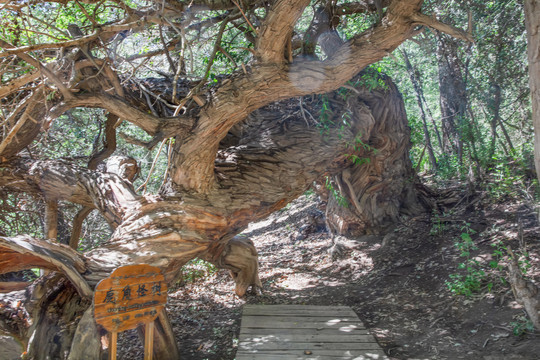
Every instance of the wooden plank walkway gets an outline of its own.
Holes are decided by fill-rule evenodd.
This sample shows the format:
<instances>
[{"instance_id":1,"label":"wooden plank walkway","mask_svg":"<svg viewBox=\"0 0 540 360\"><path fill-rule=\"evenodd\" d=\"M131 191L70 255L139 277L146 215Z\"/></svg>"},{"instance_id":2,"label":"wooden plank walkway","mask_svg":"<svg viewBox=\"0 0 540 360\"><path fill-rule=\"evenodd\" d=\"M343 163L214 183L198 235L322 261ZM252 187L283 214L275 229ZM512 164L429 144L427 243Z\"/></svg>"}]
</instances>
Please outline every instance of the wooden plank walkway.
<instances>
[{"instance_id":1,"label":"wooden plank walkway","mask_svg":"<svg viewBox=\"0 0 540 360\"><path fill-rule=\"evenodd\" d=\"M239 346L235 360L329 359L337 359L375 360L388 359L372 335L370 335L356 315L350 307L342 306L279 305L244 305L239 341Z\"/></svg>"}]
</instances>

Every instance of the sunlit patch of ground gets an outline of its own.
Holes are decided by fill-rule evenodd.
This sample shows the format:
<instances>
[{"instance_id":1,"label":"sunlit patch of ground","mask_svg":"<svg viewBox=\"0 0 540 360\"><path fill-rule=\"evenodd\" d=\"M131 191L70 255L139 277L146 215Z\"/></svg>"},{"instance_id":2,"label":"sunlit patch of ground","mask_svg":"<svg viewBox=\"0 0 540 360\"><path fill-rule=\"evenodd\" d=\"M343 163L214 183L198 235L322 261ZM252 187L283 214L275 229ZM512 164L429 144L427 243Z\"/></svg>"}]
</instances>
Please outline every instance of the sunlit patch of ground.
<instances>
[{"instance_id":1,"label":"sunlit patch of ground","mask_svg":"<svg viewBox=\"0 0 540 360\"><path fill-rule=\"evenodd\" d=\"M472 236L479 249L473 254L481 264L489 264L493 251L492 244L500 240L515 242L515 248L519 247L519 233L518 218L522 219L522 233L530 255L532 279L540 280L539 267L540 227L530 209L516 203L498 204L480 202L474 210L455 209L453 215L442 222L428 214L404 221L382 247L382 238L336 239L344 245L342 253L334 257L330 254L331 240L325 230L314 225L320 212L313 198L302 197L262 222L251 224L244 234L252 239L259 251L260 277L264 287L262 294L251 294L241 300L233 294L234 285L226 271L219 271L201 278L188 279L170 294L168 309L183 359L198 359L233 360L236 351L242 306L246 303L336 305L351 306L390 356L399 359L506 359L537 359L540 352L539 336L524 331L520 337L513 334L517 327L526 324L523 309L514 300L508 285L496 284L489 293L486 289L470 297L452 296L445 283L463 260L455 246L465 222L477 232ZM135 334L122 341L121 359L134 359L142 357L142 347ZM203 264L191 268L206 271ZM494 279L503 273L491 272Z\"/></svg>"}]
</instances>

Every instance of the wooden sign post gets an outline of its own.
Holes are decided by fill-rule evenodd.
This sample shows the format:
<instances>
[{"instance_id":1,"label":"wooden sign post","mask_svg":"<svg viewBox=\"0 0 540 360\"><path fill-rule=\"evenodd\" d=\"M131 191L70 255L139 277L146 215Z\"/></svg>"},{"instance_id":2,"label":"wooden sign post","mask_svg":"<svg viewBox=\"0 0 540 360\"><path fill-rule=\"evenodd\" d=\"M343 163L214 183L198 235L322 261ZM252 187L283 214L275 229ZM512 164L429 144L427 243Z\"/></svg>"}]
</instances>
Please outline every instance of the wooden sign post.
<instances>
[{"instance_id":1,"label":"wooden sign post","mask_svg":"<svg viewBox=\"0 0 540 360\"><path fill-rule=\"evenodd\" d=\"M154 321L160 312L164 309L167 299L167 287L164 277L158 268L148 265L130 265L118 268L107 278L100 281L96 287L94 295L94 314L96 322L104 327L110 334L109 359L116 360L117 333L123 331L132 329L145 324L145 351L144 360L152 360L154 328Z\"/></svg>"}]
</instances>

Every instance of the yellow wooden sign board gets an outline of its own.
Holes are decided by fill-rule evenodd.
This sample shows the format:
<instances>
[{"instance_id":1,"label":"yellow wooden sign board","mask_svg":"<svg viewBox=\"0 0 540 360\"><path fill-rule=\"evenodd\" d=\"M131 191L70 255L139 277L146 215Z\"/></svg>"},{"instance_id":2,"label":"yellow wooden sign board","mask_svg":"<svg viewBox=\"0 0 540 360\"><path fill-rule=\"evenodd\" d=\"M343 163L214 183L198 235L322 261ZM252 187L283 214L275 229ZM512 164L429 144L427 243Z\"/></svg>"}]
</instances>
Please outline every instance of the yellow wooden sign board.
<instances>
[{"instance_id":1,"label":"yellow wooden sign board","mask_svg":"<svg viewBox=\"0 0 540 360\"><path fill-rule=\"evenodd\" d=\"M152 359L153 322L163 309L167 301L167 285L159 268L144 264L142 265L130 265L118 268L107 278L100 281L96 287L94 295L94 316L97 323L101 325L111 334L110 349L110 359L116 359L116 343L117 333L143 325L147 327L145 333L145 359Z\"/></svg>"}]
</instances>

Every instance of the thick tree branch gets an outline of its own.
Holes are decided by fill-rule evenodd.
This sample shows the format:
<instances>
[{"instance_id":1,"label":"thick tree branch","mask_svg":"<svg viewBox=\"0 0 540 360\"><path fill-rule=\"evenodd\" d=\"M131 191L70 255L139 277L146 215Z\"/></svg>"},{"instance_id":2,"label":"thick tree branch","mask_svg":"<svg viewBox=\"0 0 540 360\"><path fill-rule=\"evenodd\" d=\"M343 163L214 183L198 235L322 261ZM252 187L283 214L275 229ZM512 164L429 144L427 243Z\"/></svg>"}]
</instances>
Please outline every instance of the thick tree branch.
<instances>
[{"instance_id":1,"label":"thick tree branch","mask_svg":"<svg viewBox=\"0 0 540 360\"><path fill-rule=\"evenodd\" d=\"M281 0L276 2L274 6L267 16L264 24L257 38L256 48L257 56L262 63L274 63L279 64L285 62L285 47L295 25L306 7L311 2L308 0Z\"/></svg>"},{"instance_id":2,"label":"thick tree branch","mask_svg":"<svg viewBox=\"0 0 540 360\"><path fill-rule=\"evenodd\" d=\"M316 10L310 26L304 35L303 46L303 54L307 55L314 56L317 44L319 44L326 55L330 56L336 52L339 47L343 45L343 41L335 29L331 27L332 15L329 7L321 7Z\"/></svg>"},{"instance_id":3,"label":"thick tree branch","mask_svg":"<svg viewBox=\"0 0 540 360\"><path fill-rule=\"evenodd\" d=\"M84 206L98 209L114 228L123 221L128 210L133 210L137 208L141 198L134 191L131 185L115 174L92 171L60 160L36 161L21 159L14 168L10 163L10 167L0 168L0 186L12 189L36 192L40 192L46 198L65 200L80 204Z\"/></svg>"},{"instance_id":4,"label":"thick tree branch","mask_svg":"<svg viewBox=\"0 0 540 360\"><path fill-rule=\"evenodd\" d=\"M219 142L227 133L233 125L243 120L254 110L275 101L287 98L317 93L324 93L337 89L366 66L383 58L414 33L414 23L410 18L419 11L423 0L410 0L406 1L395 1L390 5L384 18L377 26L345 43L331 56L326 61L297 61L290 66L280 65L257 65L247 73L222 86L215 95L212 103L201 110L201 116L191 135L182 142L177 141L175 153L181 155L175 157L171 176L173 183L180 188L203 192L209 192L214 186L214 161Z\"/></svg>"},{"instance_id":5,"label":"thick tree branch","mask_svg":"<svg viewBox=\"0 0 540 360\"><path fill-rule=\"evenodd\" d=\"M95 170L100 162L106 159L113 154L116 149L117 142L116 139L116 131L114 127L119 118L118 116L110 113L107 116L105 127L105 134L103 144L103 149L96 153L92 156L88 163L88 168L91 170Z\"/></svg>"},{"instance_id":6,"label":"thick tree branch","mask_svg":"<svg viewBox=\"0 0 540 360\"><path fill-rule=\"evenodd\" d=\"M51 115L53 118L62 114L68 109L80 106L102 108L107 110L120 118L130 122L139 127L151 135L155 135L159 133L163 136L167 137L176 136L185 136L192 126L193 120L188 117L180 116L172 118L160 118L147 113L132 106L124 100L118 97L102 93L98 94L87 94L79 95L67 101L62 102L55 108L51 109Z\"/></svg>"},{"instance_id":7,"label":"thick tree branch","mask_svg":"<svg viewBox=\"0 0 540 360\"><path fill-rule=\"evenodd\" d=\"M89 286L80 274L84 272L86 269L82 256L67 246L54 242L36 240L28 236L6 237L0 236L0 273L23 270L37 267L61 272L72 282L82 297L91 297L93 293Z\"/></svg>"},{"instance_id":8,"label":"thick tree branch","mask_svg":"<svg viewBox=\"0 0 540 360\"><path fill-rule=\"evenodd\" d=\"M91 170L95 170L100 163L111 155L116 149L116 132L114 126L118 119L116 115L109 113L106 120L104 146L102 150L92 156L88 163L88 168ZM69 246L73 249L77 250L82 229L82 225L87 216L88 216L94 208L88 207L84 207L78 211L73 220L72 229L69 241Z\"/></svg>"}]
</instances>

